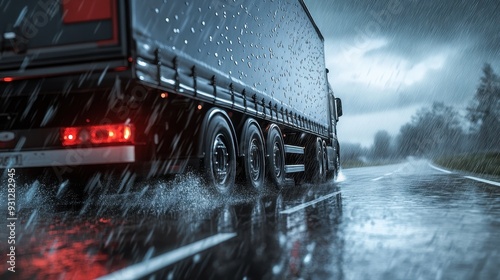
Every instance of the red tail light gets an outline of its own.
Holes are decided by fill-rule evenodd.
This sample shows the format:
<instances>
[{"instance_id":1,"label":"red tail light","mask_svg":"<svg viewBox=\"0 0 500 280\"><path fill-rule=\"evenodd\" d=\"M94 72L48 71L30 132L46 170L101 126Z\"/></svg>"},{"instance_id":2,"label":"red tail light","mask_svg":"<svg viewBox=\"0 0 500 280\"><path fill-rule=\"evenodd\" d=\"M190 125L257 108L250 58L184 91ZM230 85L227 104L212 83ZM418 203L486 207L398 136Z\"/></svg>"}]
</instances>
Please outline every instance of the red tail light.
<instances>
[{"instance_id":1,"label":"red tail light","mask_svg":"<svg viewBox=\"0 0 500 280\"><path fill-rule=\"evenodd\" d=\"M60 131L61 141L63 146L73 146L83 144L102 144L125 143L133 143L134 139L134 129L133 125L127 124L118 124L116 125L103 125L95 126L73 127L62 128Z\"/></svg>"}]
</instances>

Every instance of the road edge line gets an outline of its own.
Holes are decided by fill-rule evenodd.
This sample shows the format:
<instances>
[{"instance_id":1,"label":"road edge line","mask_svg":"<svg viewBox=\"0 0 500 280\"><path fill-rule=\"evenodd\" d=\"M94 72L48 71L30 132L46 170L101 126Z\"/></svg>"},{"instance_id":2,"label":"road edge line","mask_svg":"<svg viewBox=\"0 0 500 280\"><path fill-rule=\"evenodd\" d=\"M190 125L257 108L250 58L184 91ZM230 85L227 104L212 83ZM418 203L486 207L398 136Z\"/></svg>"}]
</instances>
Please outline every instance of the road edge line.
<instances>
[{"instance_id":1,"label":"road edge line","mask_svg":"<svg viewBox=\"0 0 500 280\"><path fill-rule=\"evenodd\" d=\"M138 263L132 265L98 278L98 280L119 279L136 279L144 277L150 274L188 257L215 246L237 236L237 233L227 233L223 234L218 234L201 240L182 247L163 254L148 260Z\"/></svg>"},{"instance_id":2,"label":"road edge line","mask_svg":"<svg viewBox=\"0 0 500 280\"><path fill-rule=\"evenodd\" d=\"M492 185L500 187L500 183L498 182L488 180L484 179L471 176L464 176L465 178L481 182Z\"/></svg>"}]
</instances>

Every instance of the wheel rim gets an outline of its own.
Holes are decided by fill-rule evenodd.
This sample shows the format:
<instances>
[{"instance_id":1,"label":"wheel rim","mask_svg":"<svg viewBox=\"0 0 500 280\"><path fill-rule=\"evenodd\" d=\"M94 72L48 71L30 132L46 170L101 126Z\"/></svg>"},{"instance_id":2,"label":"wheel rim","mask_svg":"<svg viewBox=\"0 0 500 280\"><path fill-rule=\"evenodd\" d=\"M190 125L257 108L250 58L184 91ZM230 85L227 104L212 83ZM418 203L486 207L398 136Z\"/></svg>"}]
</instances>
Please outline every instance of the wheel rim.
<instances>
[{"instance_id":1,"label":"wheel rim","mask_svg":"<svg viewBox=\"0 0 500 280\"><path fill-rule=\"evenodd\" d=\"M249 156L250 165L249 163L250 171L250 177L253 182L258 181L258 180L261 176L262 165L263 163L261 157L262 152L259 145L258 140L254 138L250 143Z\"/></svg>"},{"instance_id":2,"label":"wheel rim","mask_svg":"<svg viewBox=\"0 0 500 280\"><path fill-rule=\"evenodd\" d=\"M317 142L317 158L319 169L318 167L318 172L320 177L322 176L324 172L323 159L322 146L320 142Z\"/></svg>"},{"instance_id":3,"label":"wheel rim","mask_svg":"<svg viewBox=\"0 0 500 280\"><path fill-rule=\"evenodd\" d=\"M340 158L338 154L336 157L336 164L335 162L336 168L336 172L338 172L340 168Z\"/></svg>"},{"instance_id":4,"label":"wheel rim","mask_svg":"<svg viewBox=\"0 0 500 280\"><path fill-rule=\"evenodd\" d=\"M281 146L276 140L273 147L273 158L274 168L274 172L277 178L280 178L282 174L282 169L283 161L281 155Z\"/></svg>"},{"instance_id":5,"label":"wheel rim","mask_svg":"<svg viewBox=\"0 0 500 280\"><path fill-rule=\"evenodd\" d=\"M212 168L213 176L218 187L224 186L229 176L229 155L224 135L218 134L215 138L212 148Z\"/></svg>"},{"instance_id":6,"label":"wheel rim","mask_svg":"<svg viewBox=\"0 0 500 280\"><path fill-rule=\"evenodd\" d=\"M327 174L327 169L328 161L326 145L327 144L323 143L322 148L322 161L323 165L324 173Z\"/></svg>"}]
</instances>

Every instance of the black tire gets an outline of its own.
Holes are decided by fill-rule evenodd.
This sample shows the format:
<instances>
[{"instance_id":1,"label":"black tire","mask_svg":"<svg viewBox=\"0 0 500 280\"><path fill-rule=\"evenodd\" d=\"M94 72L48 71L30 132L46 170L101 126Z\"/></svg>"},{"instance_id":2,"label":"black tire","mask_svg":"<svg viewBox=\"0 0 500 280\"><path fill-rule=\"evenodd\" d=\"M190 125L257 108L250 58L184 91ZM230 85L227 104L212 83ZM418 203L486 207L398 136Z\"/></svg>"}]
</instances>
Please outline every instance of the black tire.
<instances>
[{"instance_id":1,"label":"black tire","mask_svg":"<svg viewBox=\"0 0 500 280\"><path fill-rule=\"evenodd\" d=\"M335 158L336 156L335 160L335 164L334 177L335 179L338 178L339 172L341 167L340 162L340 152L338 148L336 149Z\"/></svg>"},{"instance_id":2,"label":"black tire","mask_svg":"<svg viewBox=\"0 0 500 280\"><path fill-rule=\"evenodd\" d=\"M245 129L245 134L241 140L245 142L243 146L244 151L243 166L247 185L258 191L263 190L266 171L264 144L263 138L259 129L256 123L250 123L246 130Z\"/></svg>"},{"instance_id":3,"label":"black tire","mask_svg":"<svg viewBox=\"0 0 500 280\"><path fill-rule=\"evenodd\" d=\"M324 159L326 152L323 146L323 142L319 137L316 142L316 149L317 151L316 156L317 166L318 166L316 174L315 182L318 183L322 183L326 181L326 167Z\"/></svg>"},{"instance_id":4,"label":"black tire","mask_svg":"<svg viewBox=\"0 0 500 280\"><path fill-rule=\"evenodd\" d=\"M333 156L335 157L334 164L334 169L332 170L328 170L327 173L327 180L332 180L337 179L340 168L340 157L338 148L337 147L334 151L335 155Z\"/></svg>"},{"instance_id":5,"label":"black tire","mask_svg":"<svg viewBox=\"0 0 500 280\"><path fill-rule=\"evenodd\" d=\"M236 172L236 155L234 141L232 132L228 123L222 116L216 114L210 121L208 127L204 145L204 173L206 182L213 191L220 194L229 194L233 192Z\"/></svg>"},{"instance_id":6,"label":"black tire","mask_svg":"<svg viewBox=\"0 0 500 280\"><path fill-rule=\"evenodd\" d=\"M328 173L328 162L327 147L326 143L323 139L322 144L322 161L323 171L322 180L323 182L326 181Z\"/></svg>"},{"instance_id":7,"label":"black tire","mask_svg":"<svg viewBox=\"0 0 500 280\"><path fill-rule=\"evenodd\" d=\"M323 141L319 138L317 138L309 144L307 148L306 161L306 171L308 175L307 177L310 182L315 183L321 183L325 181L326 177L325 167L324 162L324 155L327 152L323 150Z\"/></svg>"},{"instance_id":8,"label":"black tire","mask_svg":"<svg viewBox=\"0 0 500 280\"><path fill-rule=\"evenodd\" d=\"M266 142L267 160L266 162L267 166L267 176L269 180L272 184L279 189L283 188L285 184L285 166L284 143L283 138L280 130L276 125L272 125L268 130Z\"/></svg>"}]
</instances>

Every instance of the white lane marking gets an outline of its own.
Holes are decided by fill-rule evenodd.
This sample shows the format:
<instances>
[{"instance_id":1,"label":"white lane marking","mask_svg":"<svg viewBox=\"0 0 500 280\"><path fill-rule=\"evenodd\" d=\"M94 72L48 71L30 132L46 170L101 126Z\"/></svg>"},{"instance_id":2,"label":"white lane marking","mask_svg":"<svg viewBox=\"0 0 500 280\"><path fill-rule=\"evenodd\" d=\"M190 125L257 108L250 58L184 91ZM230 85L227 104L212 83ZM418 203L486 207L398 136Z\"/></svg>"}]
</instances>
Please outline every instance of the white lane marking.
<instances>
[{"instance_id":1,"label":"white lane marking","mask_svg":"<svg viewBox=\"0 0 500 280\"><path fill-rule=\"evenodd\" d=\"M466 178L477 181L489 184L496 186L499 186L500 188L500 183L498 182L488 180L475 177L469 176L463 176Z\"/></svg>"},{"instance_id":2,"label":"white lane marking","mask_svg":"<svg viewBox=\"0 0 500 280\"><path fill-rule=\"evenodd\" d=\"M384 178L384 176L383 176L370 180L372 181L376 181L380 180Z\"/></svg>"},{"instance_id":3,"label":"white lane marking","mask_svg":"<svg viewBox=\"0 0 500 280\"><path fill-rule=\"evenodd\" d=\"M311 201L294 207L281 211L280 214L290 214L298 211L315 204L324 200L328 199L341 193L339 190L338 192L337 192L323 196Z\"/></svg>"},{"instance_id":4,"label":"white lane marking","mask_svg":"<svg viewBox=\"0 0 500 280\"><path fill-rule=\"evenodd\" d=\"M136 279L144 277L167 266L179 261L185 258L217 245L236 236L236 233L228 233L224 234L218 234L182 247L145 261L130 266L99 278L99 280L118 279Z\"/></svg>"},{"instance_id":5,"label":"white lane marking","mask_svg":"<svg viewBox=\"0 0 500 280\"><path fill-rule=\"evenodd\" d=\"M475 177L471 176L464 176L464 178L465 178L481 182L500 187L500 183L498 182L488 180ZM431 164L429 164L430 167L434 169L448 174L452 174L453 172L443 169L437 167Z\"/></svg>"},{"instance_id":6,"label":"white lane marking","mask_svg":"<svg viewBox=\"0 0 500 280\"><path fill-rule=\"evenodd\" d=\"M370 180L373 181L378 181L384 178L384 177L394 175L392 174L400 172L403 168L405 166L401 166L403 167L400 167L396 170L394 172L390 172L383 175L384 176L378 177L377 178Z\"/></svg>"},{"instance_id":7,"label":"white lane marking","mask_svg":"<svg viewBox=\"0 0 500 280\"><path fill-rule=\"evenodd\" d=\"M448 174L452 174L453 172L443 169L437 167L431 164L429 164L430 167L434 169Z\"/></svg>"}]
</instances>

